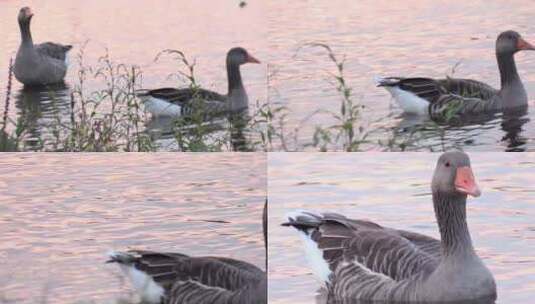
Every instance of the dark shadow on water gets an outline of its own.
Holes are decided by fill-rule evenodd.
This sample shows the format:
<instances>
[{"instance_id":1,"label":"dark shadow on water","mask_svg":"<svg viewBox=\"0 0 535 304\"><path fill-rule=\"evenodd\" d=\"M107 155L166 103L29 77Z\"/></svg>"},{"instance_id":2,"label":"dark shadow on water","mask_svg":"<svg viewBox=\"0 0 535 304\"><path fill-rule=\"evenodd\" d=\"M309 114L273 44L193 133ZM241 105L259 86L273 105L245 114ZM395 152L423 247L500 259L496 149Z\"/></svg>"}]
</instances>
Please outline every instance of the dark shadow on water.
<instances>
[{"instance_id":1,"label":"dark shadow on water","mask_svg":"<svg viewBox=\"0 0 535 304\"><path fill-rule=\"evenodd\" d=\"M203 128L207 128L202 132L230 132L230 143L232 151L243 152L248 152L252 151L246 136L249 117L248 112L228 115L226 118L218 118L203 124ZM174 139L179 129L186 134L197 127L196 125L188 125L177 128L177 118L169 117L154 117L149 120L145 126L147 131L154 139L159 140Z\"/></svg>"},{"instance_id":2,"label":"dark shadow on water","mask_svg":"<svg viewBox=\"0 0 535 304\"><path fill-rule=\"evenodd\" d=\"M461 118L455 118L447 122L436 122L426 117L402 114L398 123L393 129L394 134L401 135L414 134L415 141L411 144L418 148L424 148L433 150L442 149L442 150L457 147L461 148L467 145L477 145L492 146L491 150L496 150L495 145L501 140L504 145L505 152L519 152L526 151L528 141L523 135L524 130L523 128L530 120L527 107L522 107L508 110L501 113L484 114ZM488 137L487 132L498 132L496 142L481 142L482 138ZM503 136L498 133L503 130Z\"/></svg>"},{"instance_id":3,"label":"dark shadow on water","mask_svg":"<svg viewBox=\"0 0 535 304\"><path fill-rule=\"evenodd\" d=\"M522 107L522 108L510 110L503 113L501 128L505 133L501 141L506 143L506 152L522 152L526 151L527 139L522 136L523 126L531 120L528 116L528 107Z\"/></svg>"},{"instance_id":4,"label":"dark shadow on water","mask_svg":"<svg viewBox=\"0 0 535 304\"><path fill-rule=\"evenodd\" d=\"M50 126L57 122L58 118L70 112L70 87L63 83L61 84L42 86L24 86L14 97L17 110L17 124L22 124L25 131L25 142L28 149L32 151L32 148L39 149L42 143L50 134L46 129Z\"/></svg>"}]
</instances>

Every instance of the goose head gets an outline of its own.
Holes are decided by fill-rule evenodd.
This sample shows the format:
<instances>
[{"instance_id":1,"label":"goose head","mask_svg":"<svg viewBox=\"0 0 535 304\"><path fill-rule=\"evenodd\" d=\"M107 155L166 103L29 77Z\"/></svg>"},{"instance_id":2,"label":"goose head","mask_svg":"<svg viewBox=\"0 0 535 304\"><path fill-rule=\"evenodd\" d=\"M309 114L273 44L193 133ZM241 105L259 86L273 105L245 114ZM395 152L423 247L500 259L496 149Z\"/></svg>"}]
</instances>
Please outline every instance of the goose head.
<instances>
[{"instance_id":1,"label":"goose head","mask_svg":"<svg viewBox=\"0 0 535 304\"><path fill-rule=\"evenodd\" d=\"M259 60L255 58L247 52L248 51L241 47L235 47L237 48L233 48L228 52L227 57L227 64L230 66L239 66L248 63L252 63L259 64L260 62Z\"/></svg>"},{"instance_id":2,"label":"goose head","mask_svg":"<svg viewBox=\"0 0 535 304\"><path fill-rule=\"evenodd\" d=\"M432 189L433 193L439 193L443 195L459 197L470 195L476 197L480 196L481 192L475 181L475 179L471 167L469 158L467 154L459 151L443 153L437 162L432 182Z\"/></svg>"},{"instance_id":3,"label":"goose head","mask_svg":"<svg viewBox=\"0 0 535 304\"><path fill-rule=\"evenodd\" d=\"M506 31L501 33L498 37L496 41L496 53L499 54L511 54L511 55L523 50L535 50L534 46L522 38L522 37L518 32L510 30L511 31Z\"/></svg>"},{"instance_id":4,"label":"goose head","mask_svg":"<svg viewBox=\"0 0 535 304\"><path fill-rule=\"evenodd\" d=\"M19 24L24 25L29 25L30 22L34 14L33 14L32 10L28 7L24 7L20 9L18 16L18 20Z\"/></svg>"}]
</instances>

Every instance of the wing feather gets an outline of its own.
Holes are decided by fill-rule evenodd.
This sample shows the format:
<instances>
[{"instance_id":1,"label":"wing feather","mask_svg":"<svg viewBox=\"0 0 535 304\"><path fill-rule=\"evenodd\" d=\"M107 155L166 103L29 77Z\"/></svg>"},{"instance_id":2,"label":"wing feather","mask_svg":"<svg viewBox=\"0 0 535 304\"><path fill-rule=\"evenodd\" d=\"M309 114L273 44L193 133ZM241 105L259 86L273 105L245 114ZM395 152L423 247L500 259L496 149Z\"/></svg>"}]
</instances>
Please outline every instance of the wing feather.
<instances>
[{"instance_id":1,"label":"wing feather","mask_svg":"<svg viewBox=\"0 0 535 304\"><path fill-rule=\"evenodd\" d=\"M36 45L35 44L35 49L39 54L50 57L60 60L65 61L67 52L71 50L73 46L69 45L64 45L56 43L50 42L46 42Z\"/></svg>"}]
</instances>

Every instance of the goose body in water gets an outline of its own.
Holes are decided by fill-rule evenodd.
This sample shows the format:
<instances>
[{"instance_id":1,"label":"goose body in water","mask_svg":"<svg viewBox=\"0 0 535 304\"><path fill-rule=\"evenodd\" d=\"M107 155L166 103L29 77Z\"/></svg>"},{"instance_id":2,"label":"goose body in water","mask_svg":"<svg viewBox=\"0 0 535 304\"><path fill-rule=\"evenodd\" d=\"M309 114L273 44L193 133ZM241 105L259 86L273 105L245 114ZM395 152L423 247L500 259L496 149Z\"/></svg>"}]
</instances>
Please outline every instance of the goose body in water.
<instances>
[{"instance_id":1,"label":"goose body in water","mask_svg":"<svg viewBox=\"0 0 535 304\"><path fill-rule=\"evenodd\" d=\"M500 34L496 41L496 54L502 87L498 90L484 83L475 80L450 78L442 79L420 78L406 78L392 77L376 79L377 85L388 90L405 113L423 115L428 115L432 118L439 120L448 115L454 114L460 116L500 112L510 109L527 107L527 94L517 71L514 55L518 52L524 50L535 50L534 46L527 42L516 31L507 31Z\"/></svg>"},{"instance_id":2,"label":"goose body in water","mask_svg":"<svg viewBox=\"0 0 535 304\"><path fill-rule=\"evenodd\" d=\"M144 302L154 304L267 304L267 273L252 264L243 261L221 257L193 257L179 253L170 253L135 250L127 253L113 252L109 254L110 258L109 263L118 263L125 275L129 277L134 287ZM265 246L267 246L267 201L263 213L263 229Z\"/></svg>"},{"instance_id":3,"label":"goose body in water","mask_svg":"<svg viewBox=\"0 0 535 304\"><path fill-rule=\"evenodd\" d=\"M33 14L29 7L25 7L20 10L18 17L18 21L21 33L21 43L16 56L14 67L14 74L16 79L25 85L33 86L34 85L44 85L61 83L66 75L67 69L66 57L68 52L73 46L59 44L51 42L47 42L40 44L34 44L31 33L30 25Z\"/></svg>"},{"instance_id":4,"label":"goose body in water","mask_svg":"<svg viewBox=\"0 0 535 304\"><path fill-rule=\"evenodd\" d=\"M331 298L344 302L353 300L425 303L434 302L455 302L480 300L494 301L496 297L496 286L492 275L477 255L473 247L466 220L466 201L468 195L479 196L480 191L476 184L467 155L461 152L447 152L440 157L437 163L432 182L432 198L441 238L440 240L412 232L387 228L369 221L349 219L342 215L332 213L318 214L302 211L290 214L284 226L291 226L297 229L305 244L307 256L313 267L314 273L325 282Z\"/></svg>"},{"instance_id":5,"label":"goose body in water","mask_svg":"<svg viewBox=\"0 0 535 304\"><path fill-rule=\"evenodd\" d=\"M143 90L137 94L143 101L145 109L154 116L164 116L177 117L190 115L197 107L205 113L207 117L219 116L228 113L239 113L248 109L248 97L242 81L240 66L247 63L259 63L261 62L249 54L244 48L238 47L232 49L227 53L226 64L228 83L228 91L226 95L211 91L202 89L182 88L183 89L167 88L163 88L151 90ZM201 104L194 104L197 100Z\"/></svg>"}]
</instances>

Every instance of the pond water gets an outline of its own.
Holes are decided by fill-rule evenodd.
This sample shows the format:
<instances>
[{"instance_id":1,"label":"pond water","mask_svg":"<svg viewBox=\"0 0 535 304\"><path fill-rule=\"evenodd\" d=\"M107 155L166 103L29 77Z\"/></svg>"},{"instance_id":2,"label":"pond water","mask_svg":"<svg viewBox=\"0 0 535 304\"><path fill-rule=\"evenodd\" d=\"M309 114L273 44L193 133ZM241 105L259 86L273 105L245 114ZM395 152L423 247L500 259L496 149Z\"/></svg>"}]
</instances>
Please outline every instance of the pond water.
<instances>
[{"instance_id":1,"label":"pond water","mask_svg":"<svg viewBox=\"0 0 535 304\"><path fill-rule=\"evenodd\" d=\"M451 74L455 67L454 77L477 79L498 88L500 83L494 51L495 39L500 32L511 29L517 30L529 41L535 42L535 26L532 20L535 8L531 0L519 0L512 3L496 0L485 1L481 0L460 2L413 0L402 1L374 0L353 1L349 0L322 0L312 1L298 0L293 1L268 1L268 20L270 59L269 101L288 107L290 111L286 126L289 131L300 125L299 145L303 146L311 141L316 125L327 127L336 124L330 115L317 115L303 123L308 116L319 109L340 113L340 98L333 85L333 79L329 73L335 73L335 67L324 51L318 48L302 47L306 43L324 43L330 46L341 60L345 55L344 79L352 89L354 101L363 104L362 121L372 143L362 148L377 150L386 149L376 141L393 139L409 142L407 150L440 150L454 146L463 146L467 151L535 150L535 101L535 52L521 52L516 55L517 66L530 100L531 112L515 117L504 124L499 116L486 122L469 125L437 128L427 121L404 116L386 90L375 87L374 76L423 76L441 78Z\"/></svg>"},{"instance_id":2,"label":"pond water","mask_svg":"<svg viewBox=\"0 0 535 304\"><path fill-rule=\"evenodd\" d=\"M4 38L0 51L0 105L4 111L9 59L14 58L20 42L20 33L17 21L18 10L24 5L31 7L35 15L32 20L32 35L35 42L50 41L74 45L69 57L70 67L65 81L70 88L48 88L41 92L23 91L21 85L13 78L12 101L9 107L9 117L14 120L22 116L32 126L27 139L30 146L37 146L39 135L46 140L51 132L50 125L59 109L60 117L68 115L70 107L69 92L78 81L78 63L76 58L85 43L83 59L85 65L95 67L102 66L98 60L108 52L113 62L139 66L143 73L142 86L146 88L173 87L186 85L168 76L183 68L169 57L154 61L157 54L166 49L182 50L190 59L196 59L196 79L203 87L227 94L227 77L225 67L226 52L232 47L242 46L262 62L266 62L268 52L267 48L265 20L265 5L260 2L252 2L241 8L237 0L213 0L208 8L205 2L192 0L178 1L157 0L134 5L128 0L76 2L61 0L31 1L0 1L0 36ZM266 80L266 64L242 66L244 84L249 95L250 107L254 108L257 101L263 103L267 101ZM103 78L90 77L85 86L88 93L105 88ZM148 122L148 128L162 128L161 124Z\"/></svg>"},{"instance_id":3,"label":"pond water","mask_svg":"<svg viewBox=\"0 0 535 304\"><path fill-rule=\"evenodd\" d=\"M266 192L266 162L264 154L234 154L220 153L207 155L154 154L77 154L4 154L0 159L0 169L4 173L0 179L0 295L0 303L114 303L118 299L132 299L130 282L123 279L117 265L106 263L108 250L144 249L187 253L191 255L214 255L231 257L247 261L265 270L265 255L261 219Z\"/></svg>"},{"instance_id":4,"label":"pond water","mask_svg":"<svg viewBox=\"0 0 535 304\"><path fill-rule=\"evenodd\" d=\"M339 213L351 218L367 219L387 227L409 230L439 238L434 216L430 193L430 182L438 154L426 153L382 153L278 154L268 155L269 200L269 303L324 303L324 295L319 291L322 285L313 275L303 255L303 248L300 238L292 228L279 226L285 221L284 214L297 209L303 209ZM480 198L468 200L468 223L475 248L496 279L498 290L498 304L530 303L535 293L535 205L533 180L535 176L535 154L470 153L474 175L483 192Z\"/></svg>"}]
</instances>

